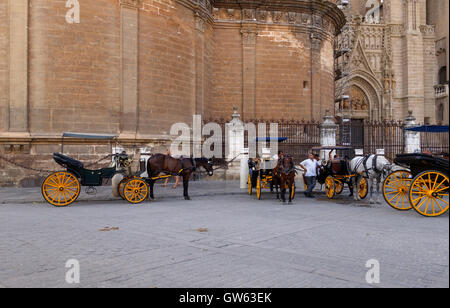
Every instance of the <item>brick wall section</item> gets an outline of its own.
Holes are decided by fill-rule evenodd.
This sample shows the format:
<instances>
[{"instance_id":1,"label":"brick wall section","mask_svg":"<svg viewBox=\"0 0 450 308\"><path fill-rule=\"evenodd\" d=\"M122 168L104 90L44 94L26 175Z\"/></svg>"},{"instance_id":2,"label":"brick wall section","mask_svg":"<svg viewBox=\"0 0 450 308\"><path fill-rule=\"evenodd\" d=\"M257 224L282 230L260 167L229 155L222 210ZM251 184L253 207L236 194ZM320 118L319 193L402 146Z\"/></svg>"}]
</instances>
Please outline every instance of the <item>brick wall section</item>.
<instances>
[{"instance_id":1,"label":"brick wall section","mask_svg":"<svg viewBox=\"0 0 450 308\"><path fill-rule=\"evenodd\" d=\"M114 0L80 1L81 22L77 24L67 24L65 17L67 10L64 0L51 1L41 0L30 0L29 39L29 76L30 132L38 134L58 133L69 130L92 132L116 133L119 129L120 105L120 26L118 2Z\"/></svg>"},{"instance_id":2,"label":"brick wall section","mask_svg":"<svg viewBox=\"0 0 450 308\"><path fill-rule=\"evenodd\" d=\"M208 103L212 101L213 98L212 93L214 85L214 77L213 79L215 69L214 62L214 40L215 35L213 25L207 24L204 36L205 45L204 48L204 74L205 76L204 81L205 85L204 102L204 113L203 115L205 118L210 116L209 112L209 108L210 108Z\"/></svg>"},{"instance_id":3,"label":"brick wall section","mask_svg":"<svg viewBox=\"0 0 450 308\"><path fill-rule=\"evenodd\" d=\"M310 76L309 72L310 64L310 52L305 45L307 41L307 34L293 34L292 32L278 31L268 29L259 33L257 40L256 53L256 90L256 118L274 119L296 119L309 118L310 114L310 91L303 89L303 81L310 83Z\"/></svg>"},{"instance_id":4,"label":"brick wall section","mask_svg":"<svg viewBox=\"0 0 450 308\"><path fill-rule=\"evenodd\" d=\"M178 122L191 123L195 96L194 24L194 14L183 6L165 0L155 1L144 0L140 11L139 28L139 132L144 135L150 134L169 133L172 124Z\"/></svg>"},{"instance_id":5,"label":"brick wall section","mask_svg":"<svg viewBox=\"0 0 450 308\"><path fill-rule=\"evenodd\" d=\"M7 131L8 127L8 117L9 95L9 30L9 26L8 1L0 1L0 19L1 23L0 30L0 132Z\"/></svg>"},{"instance_id":6,"label":"brick wall section","mask_svg":"<svg viewBox=\"0 0 450 308\"><path fill-rule=\"evenodd\" d=\"M213 78L213 88L211 98L209 102L208 115L217 118L222 117L228 119L233 110L233 106L238 106L242 111L242 40L239 28L228 29L216 28L214 32L214 52L213 65L214 69Z\"/></svg>"}]
</instances>

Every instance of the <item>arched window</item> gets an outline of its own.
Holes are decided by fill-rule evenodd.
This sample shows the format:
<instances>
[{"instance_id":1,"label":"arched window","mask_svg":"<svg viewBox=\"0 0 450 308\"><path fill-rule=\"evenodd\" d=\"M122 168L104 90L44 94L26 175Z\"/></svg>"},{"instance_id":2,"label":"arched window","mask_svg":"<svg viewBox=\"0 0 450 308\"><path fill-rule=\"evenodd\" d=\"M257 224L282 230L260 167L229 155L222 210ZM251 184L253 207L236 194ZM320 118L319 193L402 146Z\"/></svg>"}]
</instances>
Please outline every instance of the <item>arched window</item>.
<instances>
[{"instance_id":1,"label":"arched window","mask_svg":"<svg viewBox=\"0 0 450 308\"><path fill-rule=\"evenodd\" d=\"M448 67L444 66L439 69L438 78L438 80L440 85L447 83L447 68Z\"/></svg>"}]
</instances>

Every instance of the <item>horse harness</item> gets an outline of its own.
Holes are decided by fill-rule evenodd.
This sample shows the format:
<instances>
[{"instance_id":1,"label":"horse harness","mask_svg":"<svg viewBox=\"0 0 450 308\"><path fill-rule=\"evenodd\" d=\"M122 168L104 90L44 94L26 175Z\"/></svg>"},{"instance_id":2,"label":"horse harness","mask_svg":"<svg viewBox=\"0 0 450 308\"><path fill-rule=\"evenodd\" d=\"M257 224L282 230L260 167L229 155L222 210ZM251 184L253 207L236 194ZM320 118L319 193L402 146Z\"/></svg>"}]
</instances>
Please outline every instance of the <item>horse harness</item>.
<instances>
[{"instance_id":1,"label":"horse harness","mask_svg":"<svg viewBox=\"0 0 450 308\"><path fill-rule=\"evenodd\" d=\"M279 159L279 163L280 167L279 168L280 173L282 173L286 175L290 174L292 171L296 171L294 172L297 173L297 171L294 163L292 159L291 162L291 167L289 169L285 170L284 167L284 159L287 158L293 158L290 156L283 156L283 157Z\"/></svg>"},{"instance_id":2,"label":"horse harness","mask_svg":"<svg viewBox=\"0 0 450 308\"><path fill-rule=\"evenodd\" d=\"M369 178L369 171L373 170L374 171L377 173L383 172L381 171L383 170L378 170L376 166L377 166L377 157L382 155L374 154L373 154L372 163L372 167L369 168L367 164L367 163L372 155L372 154L367 154L369 155L365 155L362 160L360 160L354 169L354 173L355 173L359 166L362 164L364 168L364 172L367 178L368 176Z\"/></svg>"}]
</instances>

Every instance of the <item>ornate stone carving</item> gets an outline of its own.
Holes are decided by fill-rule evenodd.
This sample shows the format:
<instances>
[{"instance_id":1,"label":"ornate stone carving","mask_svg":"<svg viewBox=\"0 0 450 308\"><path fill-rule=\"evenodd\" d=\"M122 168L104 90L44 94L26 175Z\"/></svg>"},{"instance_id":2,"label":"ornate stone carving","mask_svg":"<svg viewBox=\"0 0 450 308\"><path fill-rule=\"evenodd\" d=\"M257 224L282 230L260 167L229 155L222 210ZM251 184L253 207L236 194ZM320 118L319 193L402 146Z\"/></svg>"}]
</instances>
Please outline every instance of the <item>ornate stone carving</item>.
<instances>
[{"instance_id":1,"label":"ornate stone carving","mask_svg":"<svg viewBox=\"0 0 450 308\"><path fill-rule=\"evenodd\" d=\"M125 7L131 8L135 9L138 8L140 0L120 0L120 6Z\"/></svg>"},{"instance_id":2,"label":"ornate stone carving","mask_svg":"<svg viewBox=\"0 0 450 308\"><path fill-rule=\"evenodd\" d=\"M195 29L201 32L205 32L205 19L201 14L197 13L195 17Z\"/></svg>"},{"instance_id":3,"label":"ornate stone carving","mask_svg":"<svg viewBox=\"0 0 450 308\"><path fill-rule=\"evenodd\" d=\"M264 10L257 10L257 21L262 22L267 22L268 16L268 12Z\"/></svg>"},{"instance_id":4,"label":"ornate stone carving","mask_svg":"<svg viewBox=\"0 0 450 308\"><path fill-rule=\"evenodd\" d=\"M247 28L249 29L245 29L241 30L241 32L243 40L243 44L246 45L254 45L256 44L256 40L258 33L257 31Z\"/></svg>"},{"instance_id":5,"label":"ornate stone carving","mask_svg":"<svg viewBox=\"0 0 450 308\"><path fill-rule=\"evenodd\" d=\"M254 9L243 9L242 12L242 19L246 21L256 21L256 14Z\"/></svg>"}]
</instances>

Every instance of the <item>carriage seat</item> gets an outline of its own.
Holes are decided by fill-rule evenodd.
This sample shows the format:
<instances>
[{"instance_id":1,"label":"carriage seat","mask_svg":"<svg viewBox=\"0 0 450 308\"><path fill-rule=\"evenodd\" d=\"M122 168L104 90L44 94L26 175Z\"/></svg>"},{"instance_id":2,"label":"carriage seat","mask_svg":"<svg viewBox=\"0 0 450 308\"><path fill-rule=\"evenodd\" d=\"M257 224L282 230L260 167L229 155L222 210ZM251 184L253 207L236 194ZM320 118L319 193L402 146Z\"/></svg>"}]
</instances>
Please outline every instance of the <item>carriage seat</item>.
<instances>
[{"instance_id":1,"label":"carriage seat","mask_svg":"<svg viewBox=\"0 0 450 308\"><path fill-rule=\"evenodd\" d=\"M349 173L349 169L348 162L345 160L332 160L331 163L332 170L333 174L340 175L348 175Z\"/></svg>"},{"instance_id":2,"label":"carriage seat","mask_svg":"<svg viewBox=\"0 0 450 308\"><path fill-rule=\"evenodd\" d=\"M58 164L68 166L66 167L70 166L81 169L85 167L84 166L83 163L68 156L58 153L54 153L53 156L53 158Z\"/></svg>"}]
</instances>

